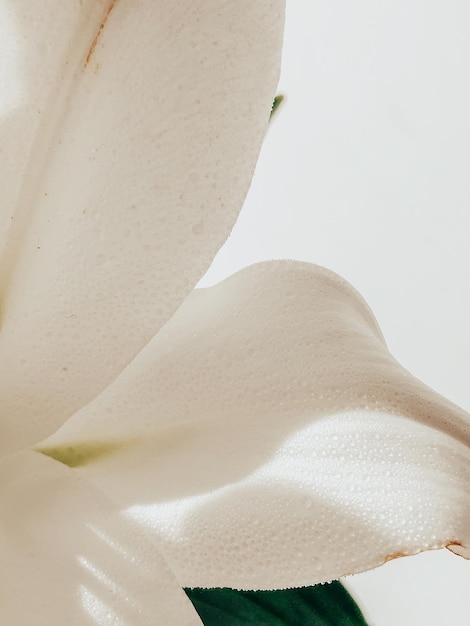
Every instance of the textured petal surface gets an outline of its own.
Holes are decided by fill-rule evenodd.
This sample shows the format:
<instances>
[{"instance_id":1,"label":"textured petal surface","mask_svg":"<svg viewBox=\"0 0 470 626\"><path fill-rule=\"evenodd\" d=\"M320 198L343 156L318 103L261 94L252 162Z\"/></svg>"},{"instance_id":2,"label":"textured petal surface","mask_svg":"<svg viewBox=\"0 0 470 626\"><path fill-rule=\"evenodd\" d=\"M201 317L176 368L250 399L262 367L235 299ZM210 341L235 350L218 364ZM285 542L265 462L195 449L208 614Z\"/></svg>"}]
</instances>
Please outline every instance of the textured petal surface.
<instances>
[{"instance_id":1,"label":"textured petal surface","mask_svg":"<svg viewBox=\"0 0 470 626\"><path fill-rule=\"evenodd\" d=\"M33 7L23 0L15 3L1 2L10 27L0 49L9 51L9 73L15 72L17 91L9 97L15 105L4 122L0 169L2 173L1 209L2 231L0 290L2 301L1 363L9 363L1 378L3 446L10 450L41 439L110 382L168 318L202 274L229 233L246 194L268 119L277 79L281 44L283 3L279 0L228 2L129 0L52 1Z\"/></svg>"},{"instance_id":2,"label":"textured petal surface","mask_svg":"<svg viewBox=\"0 0 470 626\"><path fill-rule=\"evenodd\" d=\"M78 465L112 497L131 507L136 518L160 535L169 561L183 585L261 588L307 585L367 569L402 555L445 546L463 554L470 545L470 439L468 415L412 377L389 355L373 315L357 293L336 275L314 265L282 262L252 266L213 288L194 292L164 329L106 392L71 420L45 445L66 463Z\"/></svg>"},{"instance_id":3,"label":"textured petal surface","mask_svg":"<svg viewBox=\"0 0 470 626\"><path fill-rule=\"evenodd\" d=\"M96 489L85 482L72 470L38 453L26 452L3 459L0 463L1 486L0 501L1 534L0 539L2 559L0 574L0 620L1 624L59 626L114 626L197 625L201 622L146 530L114 506Z\"/></svg>"}]
</instances>

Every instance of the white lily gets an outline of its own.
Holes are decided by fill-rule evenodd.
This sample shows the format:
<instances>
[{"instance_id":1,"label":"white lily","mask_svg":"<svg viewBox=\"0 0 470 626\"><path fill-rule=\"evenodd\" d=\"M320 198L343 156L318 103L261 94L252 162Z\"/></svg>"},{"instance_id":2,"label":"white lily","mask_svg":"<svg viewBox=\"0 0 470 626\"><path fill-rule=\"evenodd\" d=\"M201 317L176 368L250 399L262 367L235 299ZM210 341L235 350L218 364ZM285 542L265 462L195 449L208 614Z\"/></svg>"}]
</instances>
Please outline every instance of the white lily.
<instances>
[{"instance_id":1,"label":"white lily","mask_svg":"<svg viewBox=\"0 0 470 626\"><path fill-rule=\"evenodd\" d=\"M2 39L3 59L17 47L15 82L5 94L1 142L4 179L1 210L2 326L0 337L2 424L2 580L1 617L14 623L75 624L164 624L200 624L181 586L271 588L312 584L371 568L399 555L445 546L469 556L470 416L414 379L390 357L374 318L358 294L334 274L306 263L276 262L252 266L211 289L191 291L230 231L248 188L276 86L282 34L283 2L141 2L51 1L47 6L3 0L0 5L10 29Z\"/></svg>"}]
</instances>

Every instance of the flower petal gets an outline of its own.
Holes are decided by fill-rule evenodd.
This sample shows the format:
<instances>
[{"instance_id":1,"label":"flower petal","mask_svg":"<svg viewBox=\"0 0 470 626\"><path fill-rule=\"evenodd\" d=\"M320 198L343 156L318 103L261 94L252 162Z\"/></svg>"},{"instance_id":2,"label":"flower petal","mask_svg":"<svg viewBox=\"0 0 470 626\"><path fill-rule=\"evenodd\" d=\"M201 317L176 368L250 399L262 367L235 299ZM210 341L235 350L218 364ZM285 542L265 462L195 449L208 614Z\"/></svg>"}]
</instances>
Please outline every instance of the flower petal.
<instances>
[{"instance_id":1,"label":"flower petal","mask_svg":"<svg viewBox=\"0 0 470 626\"><path fill-rule=\"evenodd\" d=\"M469 556L470 538L470 416L419 382L401 367L388 352L374 317L358 294L339 277L317 266L291 262L273 262L250 267L215 287L194 292L171 321L111 387L45 443L45 452L70 464L82 465L84 472L115 499L133 508L162 539L165 552L180 581L187 586L226 586L246 588L268 588L309 585L373 567L393 558L447 545ZM111 431L115 448L103 449Z\"/></svg>"},{"instance_id":2,"label":"flower petal","mask_svg":"<svg viewBox=\"0 0 470 626\"><path fill-rule=\"evenodd\" d=\"M7 196L10 227L0 266L3 316L0 343L0 360L9 365L1 380L3 444L9 450L37 441L48 434L113 379L169 317L205 271L233 225L247 190L267 123L277 80L282 34L282 0L176 3L169 0L63 2L56 0L36 12L27 2L15 5L18 33L13 39L25 48L24 84L18 120L26 121L18 150L11 136L12 155L1 169L14 173L14 193ZM38 63L37 49L45 53Z\"/></svg>"},{"instance_id":3,"label":"flower petal","mask_svg":"<svg viewBox=\"0 0 470 626\"><path fill-rule=\"evenodd\" d=\"M3 459L0 463L1 485L1 552L2 556L0 618L2 624L41 624L53 626L117 626L154 625L157 615L161 624L202 624L192 606L142 525L117 510L100 492L63 465L34 452L26 452Z\"/></svg>"}]
</instances>

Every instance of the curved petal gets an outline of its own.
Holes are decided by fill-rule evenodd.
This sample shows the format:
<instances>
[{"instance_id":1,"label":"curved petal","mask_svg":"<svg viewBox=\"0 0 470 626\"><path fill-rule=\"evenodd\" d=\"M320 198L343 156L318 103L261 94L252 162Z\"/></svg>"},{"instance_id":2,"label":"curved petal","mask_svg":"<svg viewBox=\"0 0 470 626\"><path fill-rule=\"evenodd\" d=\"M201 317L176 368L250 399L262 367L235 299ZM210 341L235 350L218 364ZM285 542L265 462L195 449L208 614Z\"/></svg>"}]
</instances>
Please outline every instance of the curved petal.
<instances>
[{"instance_id":1,"label":"curved petal","mask_svg":"<svg viewBox=\"0 0 470 626\"><path fill-rule=\"evenodd\" d=\"M0 341L0 360L9 364L1 379L3 446L10 450L40 440L105 387L164 323L201 276L230 231L246 194L268 119L277 79L282 35L282 1L193 2L109 0L76 2L53 0L36 12L23 0L9 10L17 22L11 38L24 49L24 81L18 120L25 123L18 150L11 136L3 171L14 174L13 191L6 196L9 230L0 265L3 320ZM37 50L44 50L38 63Z\"/></svg>"},{"instance_id":2,"label":"curved petal","mask_svg":"<svg viewBox=\"0 0 470 626\"><path fill-rule=\"evenodd\" d=\"M264 588L308 585L371 568L396 557L445 546L468 555L470 546L470 416L413 378L388 353L374 318L358 293L333 273L309 264L275 262L250 267L213 288L195 291L163 330L104 394L67 423L44 447L44 452L82 469L113 498L129 506L160 536L169 561L183 585Z\"/></svg>"},{"instance_id":3,"label":"curved petal","mask_svg":"<svg viewBox=\"0 0 470 626\"><path fill-rule=\"evenodd\" d=\"M1 484L0 501L2 567L0 571L1 591L0 616L2 624L41 624L53 626L117 626L154 625L157 615L162 623L177 626L202 623L143 526L118 510L96 489L63 465L34 452L25 452L3 459L0 463Z\"/></svg>"}]
</instances>

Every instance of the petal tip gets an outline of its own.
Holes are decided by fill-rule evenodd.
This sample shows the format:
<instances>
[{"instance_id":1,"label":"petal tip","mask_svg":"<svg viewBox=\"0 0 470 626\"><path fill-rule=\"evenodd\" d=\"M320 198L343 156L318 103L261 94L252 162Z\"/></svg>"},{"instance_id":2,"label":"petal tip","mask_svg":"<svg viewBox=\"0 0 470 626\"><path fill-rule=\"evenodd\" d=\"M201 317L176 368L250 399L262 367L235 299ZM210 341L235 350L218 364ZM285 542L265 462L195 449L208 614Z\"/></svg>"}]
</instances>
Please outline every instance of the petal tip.
<instances>
[{"instance_id":1,"label":"petal tip","mask_svg":"<svg viewBox=\"0 0 470 626\"><path fill-rule=\"evenodd\" d=\"M450 543L446 545L446 548L450 551L459 556L463 557L465 559L470 560L470 548L466 546L459 542L454 542L456 543Z\"/></svg>"}]
</instances>

